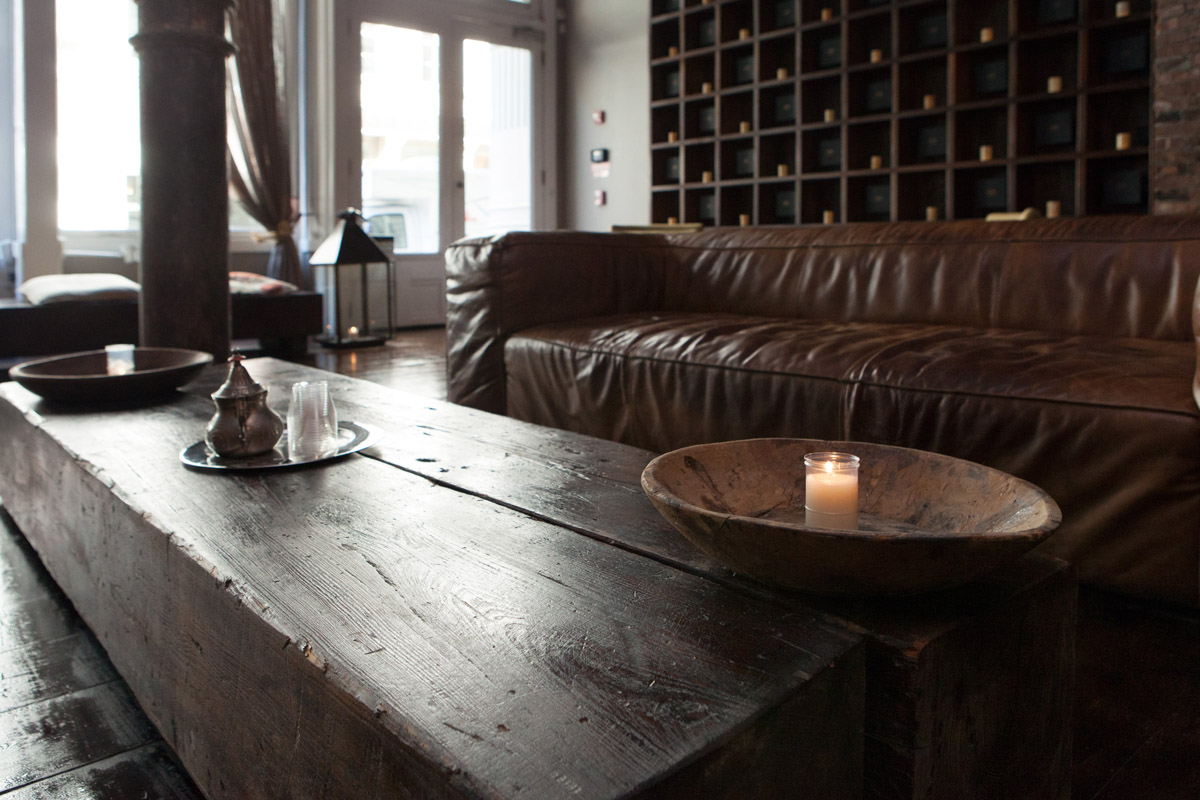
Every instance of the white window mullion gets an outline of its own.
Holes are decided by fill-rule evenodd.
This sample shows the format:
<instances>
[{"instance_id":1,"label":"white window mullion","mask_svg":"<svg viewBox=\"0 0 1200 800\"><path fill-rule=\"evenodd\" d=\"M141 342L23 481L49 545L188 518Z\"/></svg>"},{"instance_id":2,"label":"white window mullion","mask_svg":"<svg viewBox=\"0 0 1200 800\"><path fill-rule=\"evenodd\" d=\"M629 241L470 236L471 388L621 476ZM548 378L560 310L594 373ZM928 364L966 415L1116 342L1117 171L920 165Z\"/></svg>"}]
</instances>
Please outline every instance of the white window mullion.
<instances>
[{"instance_id":1,"label":"white window mullion","mask_svg":"<svg viewBox=\"0 0 1200 800\"><path fill-rule=\"evenodd\" d=\"M462 92L450 88L462 87L463 37L457 31L454 35L444 37L444 45L442 49L442 110L440 152L442 184L447 190L442 192L441 203L441 251L463 235L465 207L463 160L462 146L464 131Z\"/></svg>"}]
</instances>

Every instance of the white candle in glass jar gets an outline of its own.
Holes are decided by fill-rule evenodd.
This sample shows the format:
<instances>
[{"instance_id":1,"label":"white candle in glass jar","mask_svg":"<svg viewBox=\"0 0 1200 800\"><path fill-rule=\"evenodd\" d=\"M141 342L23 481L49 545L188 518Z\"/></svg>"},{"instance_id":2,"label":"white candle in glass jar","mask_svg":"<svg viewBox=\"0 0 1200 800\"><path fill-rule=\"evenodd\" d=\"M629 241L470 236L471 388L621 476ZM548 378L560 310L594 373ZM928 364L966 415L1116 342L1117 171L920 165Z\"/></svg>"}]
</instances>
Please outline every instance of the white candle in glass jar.
<instances>
[{"instance_id":1,"label":"white candle in glass jar","mask_svg":"<svg viewBox=\"0 0 1200 800\"><path fill-rule=\"evenodd\" d=\"M816 453L805 456L806 473L805 494L806 526L852 530L858 528L858 469L859 459L855 456L842 453Z\"/></svg>"}]
</instances>

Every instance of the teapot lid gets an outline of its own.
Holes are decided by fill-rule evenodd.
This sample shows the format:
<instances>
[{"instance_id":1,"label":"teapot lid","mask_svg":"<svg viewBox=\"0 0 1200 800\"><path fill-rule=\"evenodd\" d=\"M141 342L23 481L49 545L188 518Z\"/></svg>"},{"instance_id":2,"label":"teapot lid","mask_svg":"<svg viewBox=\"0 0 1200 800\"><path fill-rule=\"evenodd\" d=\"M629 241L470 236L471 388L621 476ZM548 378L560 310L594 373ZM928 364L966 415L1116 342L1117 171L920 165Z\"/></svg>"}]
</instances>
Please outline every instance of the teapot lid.
<instances>
[{"instance_id":1,"label":"teapot lid","mask_svg":"<svg viewBox=\"0 0 1200 800\"><path fill-rule=\"evenodd\" d=\"M266 392L263 386L255 381L241 363L246 357L235 349L229 357L230 367L227 379L217 391L210 396L214 399L226 399L255 396Z\"/></svg>"}]
</instances>

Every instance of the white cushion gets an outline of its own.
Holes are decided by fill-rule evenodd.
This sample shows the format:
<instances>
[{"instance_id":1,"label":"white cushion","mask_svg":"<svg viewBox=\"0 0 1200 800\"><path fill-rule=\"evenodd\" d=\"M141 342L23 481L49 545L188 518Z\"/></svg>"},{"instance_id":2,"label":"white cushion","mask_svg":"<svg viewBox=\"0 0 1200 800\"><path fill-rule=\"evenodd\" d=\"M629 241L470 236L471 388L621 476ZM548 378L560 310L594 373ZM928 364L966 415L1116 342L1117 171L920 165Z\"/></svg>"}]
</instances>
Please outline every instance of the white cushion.
<instances>
[{"instance_id":1,"label":"white cushion","mask_svg":"<svg viewBox=\"0 0 1200 800\"><path fill-rule=\"evenodd\" d=\"M26 301L34 305L75 300L136 299L141 291L138 283L118 274L108 273L78 273L38 276L22 282L19 292Z\"/></svg>"},{"instance_id":2,"label":"white cushion","mask_svg":"<svg viewBox=\"0 0 1200 800\"><path fill-rule=\"evenodd\" d=\"M234 294L263 294L270 295L294 292L298 290L298 286L288 282L272 278L256 273L241 271L231 271L230 276L230 291Z\"/></svg>"}]
</instances>

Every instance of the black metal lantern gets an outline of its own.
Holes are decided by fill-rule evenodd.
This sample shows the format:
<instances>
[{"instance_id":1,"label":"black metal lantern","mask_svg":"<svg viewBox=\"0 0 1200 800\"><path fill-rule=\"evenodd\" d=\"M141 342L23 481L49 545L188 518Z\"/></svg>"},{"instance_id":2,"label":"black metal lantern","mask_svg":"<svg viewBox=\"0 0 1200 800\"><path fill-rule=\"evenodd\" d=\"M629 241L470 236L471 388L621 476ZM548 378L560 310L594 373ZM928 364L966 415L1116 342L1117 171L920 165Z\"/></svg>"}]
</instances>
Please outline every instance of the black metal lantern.
<instances>
[{"instance_id":1,"label":"black metal lantern","mask_svg":"<svg viewBox=\"0 0 1200 800\"><path fill-rule=\"evenodd\" d=\"M357 347L383 344L394 331L393 290L394 278L391 259L360 226L361 215L354 209L348 209L339 214L333 230L310 257L309 262L312 267L331 267L335 270L332 295L334 307L334 334L316 339L320 344L331 347ZM370 326L368 276L366 267L370 264L384 264L386 269L387 297L387 337L373 334ZM343 328L341 320L341 295L340 288L342 272L340 268L357 264L360 268L361 298L361 316L359 325Z\"/></svg>"}]
</instances>

